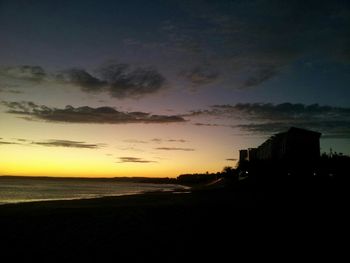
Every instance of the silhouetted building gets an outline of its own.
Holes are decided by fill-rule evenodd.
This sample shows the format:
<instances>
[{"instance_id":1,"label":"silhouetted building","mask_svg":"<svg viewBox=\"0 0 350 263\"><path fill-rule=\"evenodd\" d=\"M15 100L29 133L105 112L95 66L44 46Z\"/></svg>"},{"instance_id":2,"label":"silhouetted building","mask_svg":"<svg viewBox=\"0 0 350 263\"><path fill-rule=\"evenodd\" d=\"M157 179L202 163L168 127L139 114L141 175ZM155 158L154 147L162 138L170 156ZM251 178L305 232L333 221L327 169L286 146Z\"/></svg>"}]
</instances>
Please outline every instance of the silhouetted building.
<instances>
[{"instance_id":1,"label":"silhouetted building","mask_svg":"<svg viewBox=\"0 0 350 263\"><path fill-rule=\"evenodd\" d=\"M288 131L281 133L276 134L271 137L267 140L261 145L257 148L250 148L246 150L240 150L240 161L243 156L246 151L246 156L245 160L251 161L258 160L281 161L304 162L311 162L319 159L320 155L320 139L321 133L303 129L292 127Z\"/></svg>"},{"instance_id":2,"label":"silhouetted building","mask_svg":"<svg viewBox=\"0 0 350 263\"><path fill-rule=\"evenodd\" d=\"M257 160L257 148L248 148L248 158L247 156L248 161L252 161Z\"/></svg>"},{"instance_id":3,"label":"silhouetted building","mask_svg":"<svg viewBox=\"0 0 350 263\"><path fill-rule=\"evenodd\" d=\"M249 160L248 159L248 150L242 149L244 150L239 150L239 160L240 162L245 161Z\"/></svg>"}]
</instances>

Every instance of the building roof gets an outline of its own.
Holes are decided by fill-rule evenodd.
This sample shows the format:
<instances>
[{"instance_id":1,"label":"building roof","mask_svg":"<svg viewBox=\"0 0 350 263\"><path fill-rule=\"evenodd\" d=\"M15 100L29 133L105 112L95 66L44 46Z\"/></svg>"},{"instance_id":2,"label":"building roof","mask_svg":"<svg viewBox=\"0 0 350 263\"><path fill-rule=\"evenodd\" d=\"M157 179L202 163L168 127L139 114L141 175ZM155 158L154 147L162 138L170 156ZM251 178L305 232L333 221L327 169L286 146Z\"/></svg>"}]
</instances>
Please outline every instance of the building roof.
<instances>
[{"instance_id":1,"label":"building roof","mask_svg":"<svg viewBox=\"0 0 350 263\"><path fill-rule=\"evenodd\" d=\"M321 133L319 132L309 130L295 127L291 127L287 132L288 133L307 133L316 135L321 136Z\"/></svg>"}]
</instances>

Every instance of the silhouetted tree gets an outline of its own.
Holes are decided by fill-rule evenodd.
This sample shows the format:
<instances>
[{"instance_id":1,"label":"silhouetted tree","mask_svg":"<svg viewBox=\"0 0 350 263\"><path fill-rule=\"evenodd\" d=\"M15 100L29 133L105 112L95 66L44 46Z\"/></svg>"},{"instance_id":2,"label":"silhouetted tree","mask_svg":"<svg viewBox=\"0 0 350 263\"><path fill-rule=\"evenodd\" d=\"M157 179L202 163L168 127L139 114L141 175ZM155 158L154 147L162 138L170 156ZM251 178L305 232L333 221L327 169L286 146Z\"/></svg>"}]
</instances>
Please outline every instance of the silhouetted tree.
<instances>
[{"instance_id":1,"label":"silhouetted tree","mask_svg":"<svg viewBox=\"0 0 350 263\"><path fill-rule=\"evenodd\" d=\"M229 166L225 166L222 171L223 175L230 176L234 174L235 169Z\"/></svg>"}]
</instances>

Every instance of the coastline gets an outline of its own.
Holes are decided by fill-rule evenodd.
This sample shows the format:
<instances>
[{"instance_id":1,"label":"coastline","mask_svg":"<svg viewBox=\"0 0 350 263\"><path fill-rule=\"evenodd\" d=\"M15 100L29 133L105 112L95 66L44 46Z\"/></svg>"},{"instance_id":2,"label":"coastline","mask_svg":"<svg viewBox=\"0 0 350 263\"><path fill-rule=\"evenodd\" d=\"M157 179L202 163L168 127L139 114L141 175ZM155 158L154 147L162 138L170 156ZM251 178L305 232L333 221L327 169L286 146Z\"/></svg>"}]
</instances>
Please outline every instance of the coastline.
<instances>
[{"instance_id":1,"label":"coastline","mask_svg":"<svg viewBox=\"0 0 350 263\"><path fill-rule=\"evenodd\" d=\"M7 202L0 203L0 207L10 205L16 205L32 203L37 203L56 202L75 201L84 200L91 201L97 199L112 198L124 196L145 195L153 193L169 193L176 194L187 193L191 193L191 190L189 186L187 190L187 188L179 189L174 189L166 190L168 189L160 190L148 190L131 192L118 194L108 195L99 195L88 197L65 198L49 199L43 199L23 200L19 201Z\"/></svg>"},{"instance_id":2,"label":"coastline","mask_svg":"<svg viewBox=\"0 0 350 263\"><path fill-rule=\"evenodd\" d=\"M183 185L171 183L164 178L145 178L141 177L133 178L105 178L101 179L97 178L77 178L41 177L0 176L0 205L25 203L34 202L40 202L87 199L127 195L140 194L150 191L179 191L190 188Z\"/></svg>"}]
</instances>

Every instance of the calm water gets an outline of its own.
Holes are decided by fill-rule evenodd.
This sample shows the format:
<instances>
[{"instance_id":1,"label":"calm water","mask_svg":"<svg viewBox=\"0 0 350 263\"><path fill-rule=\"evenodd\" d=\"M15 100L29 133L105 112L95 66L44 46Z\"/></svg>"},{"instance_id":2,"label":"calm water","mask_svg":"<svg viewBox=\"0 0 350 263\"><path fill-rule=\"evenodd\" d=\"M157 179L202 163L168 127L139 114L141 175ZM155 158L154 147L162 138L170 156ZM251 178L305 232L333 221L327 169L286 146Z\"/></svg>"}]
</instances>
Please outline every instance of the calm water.
<instances>
[{"instance_id":1,"label":"calm water","mask_svg":"<svg viewBox=\"0 0 350 263\"><path fill-rule=\"evenodd\" d=\"M142 193L146 191L169 191L183 189L181 186L168 184L159 184L122 182L103 180L75 179L42 178L20 178L16 177L12 178L0 178L0 204L26 202L56 200L68 200L75 199L94 198L106 196L116 196Z\"/></svg>"}]
</instances>

